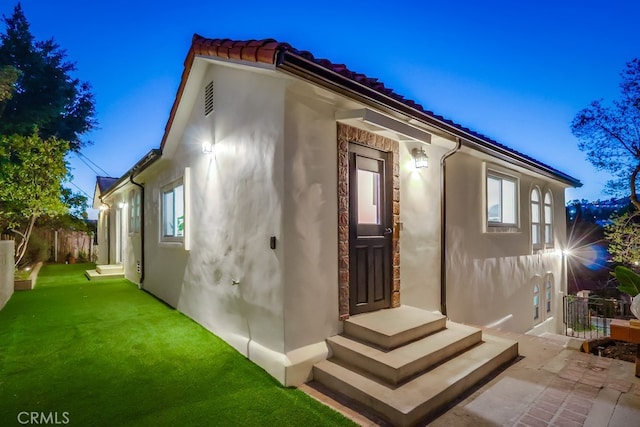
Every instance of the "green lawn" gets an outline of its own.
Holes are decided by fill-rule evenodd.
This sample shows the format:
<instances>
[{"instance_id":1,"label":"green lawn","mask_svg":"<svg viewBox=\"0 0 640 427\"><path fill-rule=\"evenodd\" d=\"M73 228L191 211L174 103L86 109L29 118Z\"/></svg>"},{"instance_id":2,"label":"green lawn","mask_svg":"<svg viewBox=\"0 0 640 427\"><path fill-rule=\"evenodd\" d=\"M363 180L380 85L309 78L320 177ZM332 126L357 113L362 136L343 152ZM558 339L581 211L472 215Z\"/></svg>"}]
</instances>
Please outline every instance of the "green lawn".
<instances>
[{"instance_id":1,"label":"green lawn","mask_svg":"<svg viewBox=\"0 0 640 427\"><path fill-rule=\"evenodd\" d=\"M17 418L20 412L57 413L59 425L69 419L68 425L89 426L290 426L353 425L350 421L296 389L284 388L264 371L249 361L221 340L182 314L170 308L125 280L88 282L82 274L89 264L44 266L33 291L16 292L0 313L0 426L20 425Z\"/></svg>"}]
</instances>

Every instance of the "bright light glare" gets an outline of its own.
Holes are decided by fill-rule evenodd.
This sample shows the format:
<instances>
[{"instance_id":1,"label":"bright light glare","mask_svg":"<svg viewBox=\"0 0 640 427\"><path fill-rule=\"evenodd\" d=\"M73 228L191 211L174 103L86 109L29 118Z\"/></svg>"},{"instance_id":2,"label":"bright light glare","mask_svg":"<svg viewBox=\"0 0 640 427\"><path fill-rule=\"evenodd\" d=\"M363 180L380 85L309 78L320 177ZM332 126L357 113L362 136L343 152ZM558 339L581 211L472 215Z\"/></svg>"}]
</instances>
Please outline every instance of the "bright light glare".
<instances>
[{"instance_id":1,"label":"bright light glare","mask_svg":"<svg viewBox=\"0 0 640 427\"><path fill-rule=\"evenodd\" d=\"M206 141L202 143L202 150L203 154L209 154L213 153L213 145L211 142L207 141Z\"/></svg>"}]
</instances>

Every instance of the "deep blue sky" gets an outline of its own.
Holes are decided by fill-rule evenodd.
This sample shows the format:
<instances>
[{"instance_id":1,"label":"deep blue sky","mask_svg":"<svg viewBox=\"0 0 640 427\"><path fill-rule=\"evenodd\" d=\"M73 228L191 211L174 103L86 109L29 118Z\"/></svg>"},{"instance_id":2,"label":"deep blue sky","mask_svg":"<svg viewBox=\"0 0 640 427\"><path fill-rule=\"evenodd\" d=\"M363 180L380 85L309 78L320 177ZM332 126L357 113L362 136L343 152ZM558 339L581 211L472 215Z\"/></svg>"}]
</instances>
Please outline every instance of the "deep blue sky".
<instances>
[{"instance_id":1,"label":"deep blue sky","mask_svg":"<svg viewBox=\"0 0 640 427\"><path fill-rule=\"evenodd\" d=\"M608 176L596 172L579 149L568 125L577 112L596 99L610 100L618 96L619 74L626 62L640 55L640 35L636 18L640 15L640 2L626 0L498 1L370 1L274 2L234 1L42 0L22 0L23 9L36 39L54 38L77 65L76 76L92 84L100 129L86 137L94 143L82 152L113 176L120 176L152 148L158 148L173 103L193 32L207 37L241 39L274 38L372 77L377 77L395 91L444 116L582 180L584 188L567 190L567 201L576 198L598 199L608 197L600 193ZM84 163L71 156L75 184L92 196L96 176ZM0 14L10 15L16 3L11 0L0 1Z\"/></svg>"}]
</instances>

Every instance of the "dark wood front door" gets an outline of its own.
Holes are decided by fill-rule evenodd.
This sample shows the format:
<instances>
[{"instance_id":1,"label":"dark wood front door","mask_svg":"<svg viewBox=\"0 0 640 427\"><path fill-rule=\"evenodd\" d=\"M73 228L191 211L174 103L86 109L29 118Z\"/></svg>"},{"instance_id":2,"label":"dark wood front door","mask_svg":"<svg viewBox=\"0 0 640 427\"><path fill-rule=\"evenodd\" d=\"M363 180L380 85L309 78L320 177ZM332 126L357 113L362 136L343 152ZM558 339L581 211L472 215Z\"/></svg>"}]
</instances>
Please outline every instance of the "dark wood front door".
<instances>
[{"instance_id":1,"label":"dark wood front door","mask_svg":"<svg viewBox=\"0 0 640 427\"><path fill-rule=\"evenodd\" d=\"M349 278L350 314L356 314L389 307L391 302L392 275L392 171L391 154L355 144L349 144Z\"/></svg>"}]
</instances>

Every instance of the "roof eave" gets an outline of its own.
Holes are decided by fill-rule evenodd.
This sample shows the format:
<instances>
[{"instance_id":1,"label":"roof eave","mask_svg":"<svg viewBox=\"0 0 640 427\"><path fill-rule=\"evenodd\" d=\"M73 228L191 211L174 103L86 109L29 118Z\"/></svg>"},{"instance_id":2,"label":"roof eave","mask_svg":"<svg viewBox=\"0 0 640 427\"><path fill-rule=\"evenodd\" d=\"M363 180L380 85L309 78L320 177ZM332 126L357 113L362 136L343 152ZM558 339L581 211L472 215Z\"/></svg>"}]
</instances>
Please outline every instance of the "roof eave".
<instances>
[{"instance_id":1,"label":"roof eave","mask_svg":"<svg viewBox=\"0 0 640 427\"><path fill-rule=\"evenodd\" d=\"M582 183L576 178L531 160L487 141L422 111L398 100L393 98L329 69L287 49L283 49L278 52L275 67L283 71L329 88L342 94L379 107L409 116L428 125L460 138L464 144L482 152L490 154L506 161L515 162L519 165L574 187L581 187Z\"/></svg>"},{"instance_id":2,"label":"roof eave","mask_svg":"<svg viewBox=\"0 0 640 427\"><path fill-rule=\"evenodd\" d=\"M124 182L129 179L130 176L134 176L140 173L160 158L162 153L160 149L152 149L144 156L132 167L104 192L100 197L101 200L106 197L110 195L116 190L121 187Z\"/></svg>"}]
</instances>

